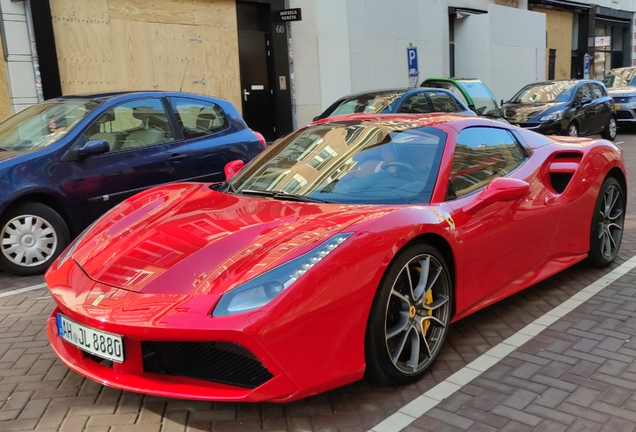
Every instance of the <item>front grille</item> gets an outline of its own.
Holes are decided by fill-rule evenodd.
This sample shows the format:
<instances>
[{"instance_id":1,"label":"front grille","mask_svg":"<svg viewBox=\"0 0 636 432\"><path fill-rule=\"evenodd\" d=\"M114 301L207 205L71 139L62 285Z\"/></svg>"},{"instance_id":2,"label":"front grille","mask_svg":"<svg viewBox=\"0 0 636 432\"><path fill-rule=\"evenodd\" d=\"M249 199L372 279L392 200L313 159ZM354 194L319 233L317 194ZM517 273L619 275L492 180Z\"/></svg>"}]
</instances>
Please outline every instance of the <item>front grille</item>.
<instances>
[{"instance_id":1,"label":"front grille","mask_svg":"<svg viewBox=\"0 0 636 432\"><path fill-rule=\"evenodd\" d=\"M265 366L248 350L241 345L225 342L142 342L143 366L145 372L151 372L196 379L254 389L274 377Z\"/></svg>"},{"instance_id":2,"label":"front grille","mask_svg":"<svg viewBox=\"0 0 636 432\"><path fill-rule=\"evenodd\" d=\"M633 120L634 118L631 112L629 111L617 111L616 113L617 119L622 120Z\"/></svg>"},{"instance_id":3,"label":"front grille","mask_svg":"<svg viewBox=\"0 0 636 432\"><path fill-rule=\"evenodd\" d=\"M616 103L624 103L633 102L632 97L615 97L613 98L615 102Z\"/></svg>"}]
</instances>

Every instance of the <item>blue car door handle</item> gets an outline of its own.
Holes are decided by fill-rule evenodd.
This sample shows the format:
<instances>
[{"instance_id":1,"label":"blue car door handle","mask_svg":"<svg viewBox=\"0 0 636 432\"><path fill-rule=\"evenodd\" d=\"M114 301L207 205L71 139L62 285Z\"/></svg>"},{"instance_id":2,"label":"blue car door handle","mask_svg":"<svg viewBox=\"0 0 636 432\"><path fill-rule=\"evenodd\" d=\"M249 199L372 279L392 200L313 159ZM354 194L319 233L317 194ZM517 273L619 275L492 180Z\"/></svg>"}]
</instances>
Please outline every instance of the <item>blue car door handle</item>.
<instances>
[{"instance_id":1,"label":"blue car door handle","mask_svg":"<svg viewBox=\"0 0 636 432\"><path fill-rule=\"evenodd\" d=\"M173 154L169 159L169 161L176 161L185 159L189 156L182 154Z\"/></svg>"}]
</instances>

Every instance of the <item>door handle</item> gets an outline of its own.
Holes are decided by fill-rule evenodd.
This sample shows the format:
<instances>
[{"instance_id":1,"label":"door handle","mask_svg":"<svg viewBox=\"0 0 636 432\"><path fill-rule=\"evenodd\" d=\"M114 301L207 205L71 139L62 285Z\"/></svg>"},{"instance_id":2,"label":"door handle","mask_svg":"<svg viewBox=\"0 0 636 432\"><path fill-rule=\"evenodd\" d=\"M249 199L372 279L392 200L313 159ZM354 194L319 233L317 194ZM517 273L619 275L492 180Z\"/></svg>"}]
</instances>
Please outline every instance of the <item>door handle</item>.
<instances>
[{"instance_id":1,"label":"door handle","mask_svg":"<svg viewBox=\"0 0 636 432\"><path fill-rule=\"evenodd\" d=\"M169 159L169 161L176 161L185 159L189 156L182 154L173 154Z\"/></svg>"},{"instance_id":2,"label":"door handle","mask_svg":"<svg viewBox=\"0 0 636 432\"><path fill-rule=\"evenodd\" d=\"M243 89L244 102L245 101L247 101L247 96L251 94L250 92L249 92L245 89Z\"/></svg>"}]
</instances>

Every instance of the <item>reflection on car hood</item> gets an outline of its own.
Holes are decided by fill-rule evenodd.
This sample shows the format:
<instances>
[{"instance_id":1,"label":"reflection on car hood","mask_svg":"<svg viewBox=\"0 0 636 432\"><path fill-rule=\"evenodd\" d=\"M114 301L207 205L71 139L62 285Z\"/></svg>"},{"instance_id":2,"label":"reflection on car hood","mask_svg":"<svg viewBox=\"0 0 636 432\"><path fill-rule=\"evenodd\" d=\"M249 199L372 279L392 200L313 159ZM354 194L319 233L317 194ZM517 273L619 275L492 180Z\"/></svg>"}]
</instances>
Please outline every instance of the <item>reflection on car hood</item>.
<instances>
[{"instance_id":1,"label":"reflection on car hood","mask_svg":"<svg viewBox=\"0 0 636 432\"><path fill-rule=\"evenodd\" d=\"M524 103L525 104L508 103L502 108L503 116L509 121L515 123L525 123L542 114L552 108L564 105L561 103L534 103L530 104Z\"/></svg>"},{"instance_id":2,"label":"reflection on car hood","mask_svg":"<svg viewBox=\"0 0 636 432\"><path fill-rule=\"evenodd\" d=\"M136 292L154 294L220 294L254 277L310 250L337 233L362 220L376 218L393 210L385 207L332 204L312 204L232 195L216 192L201 184L178 184L150 190L117 207L100 220L73 254L73 258L92 280Z\"/></svg>"},{"instance_id":3,"label":"reflection on car hood","mask_svg":"<svg viewBox=\"0 0 636 432\"><path fill-rule=\"evenodd\" d=\"M629 87L625 87L609 88L607 89L609 96L614 97L629 97L636 96L636 87L628 86Z\"/></svg>"}]
</instances>

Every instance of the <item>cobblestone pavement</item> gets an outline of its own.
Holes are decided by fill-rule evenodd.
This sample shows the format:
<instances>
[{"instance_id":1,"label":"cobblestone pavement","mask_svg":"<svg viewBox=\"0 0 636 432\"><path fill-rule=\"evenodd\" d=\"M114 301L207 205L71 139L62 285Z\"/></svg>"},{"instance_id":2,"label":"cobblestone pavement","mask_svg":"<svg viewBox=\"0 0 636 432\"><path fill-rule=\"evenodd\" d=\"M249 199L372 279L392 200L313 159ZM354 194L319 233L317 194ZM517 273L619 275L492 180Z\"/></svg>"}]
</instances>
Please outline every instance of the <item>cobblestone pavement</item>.
<instances>
[{"instance_id":1,"label":"cobblestone pavement","mask_svg":"<svg viewBox=\"0 0 636 432\"><path fill-rule=\"evenodd\" d=\"M122 432L241 431L305 431L356 432L368 430L490 349L601 277L611 269L599 270L578 265L451 326L448 341L431 370L416 384L404 386L377 385L364 380L327 393L285 405L198 402L145 396L107 388L71 372L57 359L48 345L44 328L45 321L53 303L43 289L3 297L3 292L41 283L42 277L16 278L0 273L0 431ZM631 271L525 344L411 424L405 430L462 431L526 431L634 431L636 427L636 312L636 271ZM621 251L614 268L636 254L636 136L620 135L617 140L624 149L631 182L625 232Z\"/></svg>"}]
</instances>

